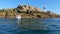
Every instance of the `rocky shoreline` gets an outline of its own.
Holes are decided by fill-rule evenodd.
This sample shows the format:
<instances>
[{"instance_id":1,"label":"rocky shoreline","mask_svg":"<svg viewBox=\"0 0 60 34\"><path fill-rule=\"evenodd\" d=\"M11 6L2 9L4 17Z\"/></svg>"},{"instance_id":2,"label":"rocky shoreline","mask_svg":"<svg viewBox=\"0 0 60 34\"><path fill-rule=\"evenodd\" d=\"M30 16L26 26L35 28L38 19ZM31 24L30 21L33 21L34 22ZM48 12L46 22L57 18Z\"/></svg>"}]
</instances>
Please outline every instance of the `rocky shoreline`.
<instances>
[{"instance_id":1,"label":"rocky shoreline","mask_svg":"<svg viewBox=\"0 0 60 34\"><path fill-rule=\"evenodd\" d=\"M21 15L22 18L60 18L60 15L53 13L49 12L51 11L44 12L39 8L34 7L27 5L18 5L17 8L4 9L1 9L0 12L0 18L7 18L5 17L10 18L16 18L14 17L18 14ZM6 12L7 12L7 13L6 14Z\"/></svg>"}]
</instances>

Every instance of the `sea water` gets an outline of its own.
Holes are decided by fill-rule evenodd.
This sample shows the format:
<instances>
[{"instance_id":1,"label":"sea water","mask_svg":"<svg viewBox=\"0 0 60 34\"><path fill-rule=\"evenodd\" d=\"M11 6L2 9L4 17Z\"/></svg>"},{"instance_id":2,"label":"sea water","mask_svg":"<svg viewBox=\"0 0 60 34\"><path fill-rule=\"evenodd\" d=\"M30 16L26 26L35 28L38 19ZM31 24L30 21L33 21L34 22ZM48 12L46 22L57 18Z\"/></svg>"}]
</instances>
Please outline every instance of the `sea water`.
<instances>
[{"instance_id":1,"label":"sea water","mask_svg":"<svg viewBox=\"0 0 60 34\"><path fill-rule=\"evenodd\" d=\"M41 19L38 18L34 19L23 19L25 18L21 19L20 25L18 24L17 23L17 19L15 18L11 19L13 18L0 18L0 34L60 34L60 18L53 18ZM26 24L27 23L29 24Z\"/></svg>"}]
</instances>

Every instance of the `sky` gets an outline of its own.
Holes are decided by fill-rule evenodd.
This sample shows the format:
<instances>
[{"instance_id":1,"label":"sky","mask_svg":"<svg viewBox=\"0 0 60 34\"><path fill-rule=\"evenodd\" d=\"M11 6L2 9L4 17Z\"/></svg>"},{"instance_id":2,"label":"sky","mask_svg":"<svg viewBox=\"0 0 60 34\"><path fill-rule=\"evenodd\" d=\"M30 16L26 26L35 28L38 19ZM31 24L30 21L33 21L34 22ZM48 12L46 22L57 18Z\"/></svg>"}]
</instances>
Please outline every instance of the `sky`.
<instances>
[{"instance_id":1,"label":"sky","mask_svg":"<svg viewBox=\"0 0 60 34\"><path fill-rule=\"evenodd\" d=\"M7 8L14 8L18 6L19 4L23 4L26 5L24 4L29 5L40 8L43 10L44 6L45 3L46 5L46 10L49 11L59 14L60 14L60 0L0 0L0 9L4 8L2 9Z\"/></svg>"}]
</instances>

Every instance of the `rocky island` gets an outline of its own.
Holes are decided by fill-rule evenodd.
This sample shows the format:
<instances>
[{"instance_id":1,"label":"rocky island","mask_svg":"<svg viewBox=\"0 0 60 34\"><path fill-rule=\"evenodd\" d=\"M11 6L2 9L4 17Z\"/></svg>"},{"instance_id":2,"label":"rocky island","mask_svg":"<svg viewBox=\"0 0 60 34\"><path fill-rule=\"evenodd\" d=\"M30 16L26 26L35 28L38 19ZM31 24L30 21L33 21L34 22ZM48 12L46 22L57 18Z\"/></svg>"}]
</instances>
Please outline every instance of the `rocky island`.
<instances>
[{"instance_id":1,"label":"rocky island","mask_svg":"<svg viewBox=\"0 0 60 34\"><path fill-rule=\"evenodd\" d=\"M60 16L60 15L53 13L51 13L51 11L44 12L42 9L35 7L33 7L29 5L19 5L15 8L4 9L0 9L0 18L7 18L5 17L10 18L16 18L14 17L18 14L21 15L22 18L59 18Z\"/></svg>"}]
</instances>

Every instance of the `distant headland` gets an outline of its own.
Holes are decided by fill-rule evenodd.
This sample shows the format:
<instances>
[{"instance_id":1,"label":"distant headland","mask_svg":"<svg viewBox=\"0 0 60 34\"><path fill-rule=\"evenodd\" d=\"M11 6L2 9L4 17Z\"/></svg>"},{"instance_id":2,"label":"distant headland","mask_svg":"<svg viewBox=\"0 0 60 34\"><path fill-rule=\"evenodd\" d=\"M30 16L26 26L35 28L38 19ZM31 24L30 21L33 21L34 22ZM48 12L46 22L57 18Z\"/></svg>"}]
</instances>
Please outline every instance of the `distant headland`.
<instances>
[{"instance_id":1,"label":"distant headland","mask_svg":"<svg viewBox=\"0 0 60 34\"><path fill-rule=\"evenodd\" d=\"M3 9L0 10L0 18L16 18L14 17L18 14L21 15L22 18L60 18L60 15L53 13L50 11L44 12L41 8L33 7L29 5L19 5L15 8Z\"/></svg>"}]
</instances>

